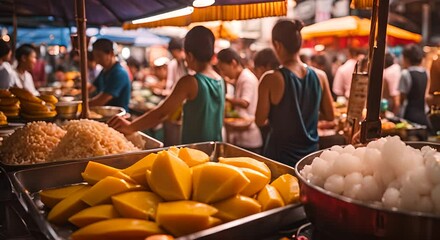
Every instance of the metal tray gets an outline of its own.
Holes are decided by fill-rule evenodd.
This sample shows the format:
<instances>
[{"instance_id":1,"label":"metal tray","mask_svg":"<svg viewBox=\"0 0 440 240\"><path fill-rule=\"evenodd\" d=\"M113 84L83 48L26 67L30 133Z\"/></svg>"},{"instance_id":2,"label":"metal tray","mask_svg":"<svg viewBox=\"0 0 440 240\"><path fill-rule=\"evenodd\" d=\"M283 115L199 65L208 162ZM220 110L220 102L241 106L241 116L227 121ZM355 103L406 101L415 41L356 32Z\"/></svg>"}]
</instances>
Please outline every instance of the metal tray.
<instances>
[{"instance_id":1,"label":"metal tray","mask_svg":"<svg viewBox=\"0 0 440 240\"><path fill-rule=\"evenodd\" d=\"M132 135L126 138L133 143L137 147L142 150L145 150L161 148L165 145L163 143L151 137L144 133L139 131ZM38 167L68 163L69 162L74 162L84 160L84 159L67 160L48 162L43 163L27 164L6 164L0 158L0 166L4 168L5 170L9 172ZM101 157L91 157L93 158L87 158L87 161L90 160L103 158ZM115 154L114 156L118 156L123 155L128 153L123 153L119 154ZM104 158L108 156L103 156ZM111 156L113 155L108 155Z\"/></svg>"},{"instance_id":2,"label":"metal tray","mask_svg":"<svg viewBox=\"0 0 440 240\"><path fill-rule=\"evenodd\" d=\"M49 223L46 219L47 211L43 206L39 198L38 192L43 189L52 188L81 183L83 181L80 173L84 170L87 164L88 160L83 160L75 162L48 166L18 171L10 174L18 193L22 203L27 210L36 221L44 235L49 239L68 239L74 229L73 227L58 227ZM178 238L181 239L258 239L272 233L284 228L293 226L306 219L305 213L301 204L297 203L263 212L230 222L205 230ZM239 156L248 157L252 157L267 164L271 171L273 179L285 173L295 175L295 171L292 167L282 164L226 143L211 142L182 145L178 147L189 147L201 150L210 155L211 160L216 161L218 157L234 157ZM119 168L125 168L136 162L148 154L168 148L160 148L162 149L149 150L141 152L136 152L119 155L108 156L92 159L95 161Z\"/></svg>"}]
</instances>

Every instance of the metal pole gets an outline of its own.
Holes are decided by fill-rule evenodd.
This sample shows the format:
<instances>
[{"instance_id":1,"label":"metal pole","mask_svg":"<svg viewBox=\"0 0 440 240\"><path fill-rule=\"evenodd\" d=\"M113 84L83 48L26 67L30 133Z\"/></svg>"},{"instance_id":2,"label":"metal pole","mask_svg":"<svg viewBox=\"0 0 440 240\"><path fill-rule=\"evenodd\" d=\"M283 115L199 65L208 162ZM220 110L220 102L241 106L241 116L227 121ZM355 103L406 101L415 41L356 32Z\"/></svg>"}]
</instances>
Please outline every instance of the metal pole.
<instances>
[{"instance_id":1,"label":"metal pole","mask_svg":"<svg viewBox=\"0 0 440 240\"><path fill-rule=\"evenodd\" d=\"M431 8L429 3L424 3L422 6L422 43L426 44L427 43L428 43L430 32L429 33L430 14L430 10Z\"/></svg>"},{"instance_id":2,"label":"metal pole","mask_svg":"<svg viewBox=\"0 0 440 240\"><path fill-rule=\"evenodd\" d=\"M10 47L11 45L12 56L10 61L13 63L15 58L15 53L17 41L17 34L18 26L17 28L18 23L17 18L15 6L15 2L14 4L13 17L13 34L11 43Z\"/></svg>"},{"instance_id":3,"label":"metal pole","mask_svg":"<svg viewBox=\"0 0 440 240\"><path fill-rule=\"evenodd\" d=\"M389 6L389 0L381 0L377 2L380 5L372 7L378 7L378 21L376 41L376 45L374 49L369 49L374 51L372 56L371 65L369 69L368 98L367 96L367 115L361 126L361 142L365 143L373 139L380 137L381 131L381 122L379 117L382 86L382 82L384 65L384 61L386 42L386 36L388 20ZM374 33L370 33L370 37L375 37Z\"/></svg>"},{"instance_id":4,"label":"metal pole","mask_svg":"<svg viewBox=\"0 0 440 240\"><path fill-rule=\"evenodd\" d=\"M85 0L75 0L75 8L77 25L77 29L79 53L80 57L81 81L82 108L81 114L81 118L88 118L89 108L88 99L87 76L88 78L87 59L87 53L86 30L86 23Z\"/></svg>"}]
</instances>

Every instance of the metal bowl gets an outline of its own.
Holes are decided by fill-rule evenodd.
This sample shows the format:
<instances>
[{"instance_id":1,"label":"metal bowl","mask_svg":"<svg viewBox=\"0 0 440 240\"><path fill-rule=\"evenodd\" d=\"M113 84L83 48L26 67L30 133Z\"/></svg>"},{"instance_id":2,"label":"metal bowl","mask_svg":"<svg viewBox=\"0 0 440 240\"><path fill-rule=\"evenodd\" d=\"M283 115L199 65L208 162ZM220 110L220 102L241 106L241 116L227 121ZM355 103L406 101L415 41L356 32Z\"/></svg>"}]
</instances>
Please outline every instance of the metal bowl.
<instances>
[{"instance_id":1,"label":"metal bowl","mask_svg":"<svg viewBox=\"0 0 440 240\"><path fill-rule=\"evenodd\" d=\"M99 115L101 116L92 116L95 114L89 114L89 118L95 120L105 122L114 116L123 116L127 113L125 109L121 107L111 106L92 106L94 107L90 107L90 111Z\"/></svg>"},{"instance_id":2,"label":"metal bowl","mask_svg":"<svg viewBox=\"0 0 440 240\"><path fill-rule=\"evenodd\" d=\"M304 166L311 164L315 157L317 157L324 151L322 150L307 156L298 162L296 166L295 171L300 183L300 198L304 206L307 216L317 230L325 236L338 236L338 239L356 239L360 240L367 239L440 239L440 216L432 214L385 208L378 204L370 203L353 199L333 193L311 183L306 180L300 173ZM407 142L407 144L415 148L420 148L427 145L439 150L440 145L426 142Z\"/></svg>"},{"instance_id":3,"label":"metal bowl","mask_svg":"<svg viewBox=\"0 0 440 240\"><path fill-rule=\"evenodd\" d=\"M78 108L82 101L61 101L56 104L56 109L58 117L64 119L75 119L77 116Z\"/></svg>"}]
</instances>

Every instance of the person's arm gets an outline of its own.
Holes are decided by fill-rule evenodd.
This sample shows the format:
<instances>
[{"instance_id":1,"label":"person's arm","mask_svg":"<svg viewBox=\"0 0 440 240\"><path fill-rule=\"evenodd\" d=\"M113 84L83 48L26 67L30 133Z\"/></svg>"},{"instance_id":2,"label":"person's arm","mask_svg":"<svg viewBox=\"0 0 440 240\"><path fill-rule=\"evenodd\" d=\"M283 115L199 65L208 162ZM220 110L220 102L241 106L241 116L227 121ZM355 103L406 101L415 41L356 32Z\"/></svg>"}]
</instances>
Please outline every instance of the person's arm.
<instances>
[{"instance_id":1,"label":"person's arm","mask_svg":"<svg viewBox=\"0 0 440 240\"><path fill-rule=\"evenodd\" d=\"M137 131L151 128L155 126L164 120L170 114L176 111L183 102L187 99L193 99L197 96L198 90L197 80L192 76L186 76L178 81L172 93L158 106L152 110L135 119L131 123L125 119L121 117L116 116L109 120L108 125L123 133L128 135Z\"/></svg>"},{"instance_id":2,"label":"person's arm","mask_svg":"<svg viewBox=\"0 0 440 240\"><path fill-rule=\"evenodd\" d=\"M319 119L321 120L332 121L334 120L334 112L333 99L331 94L330 89L329 83L326 74L322 70L316 69L314 68L315 71L319 79L321 85L322 93L320 105Z\"/></svg>"},{"instance_id":3,"label":"person's arm","mask_svg":"<svg viewBox=\"0 0 440 240\"><path fill-rule=\"evenodd\" d=\"M344 87L344 83L342 70L343 69L339 68L338 69L336 72L333 82L333 86L330 86L334 94L338 96L345 96Z\"/></svg>"},{"instance_id":4,"label":"person's arm","mask_svg":"<svg viewBox=\"0 0 440 240\"><path fill-rule=\"evenodd\" d=\"M262 76L262 78L259 84L258 91L258 100L256 112L255 117L255 123L260 127L267 125L270 108L271 104L278 104L281 99L282 95L284 91L284 83L282 74L278 70L273 72L269 72Z\"/></svg>"},{"instance_id":5,"label":"person's arm","mask_svg":"<svg viewBox=\"0 0 440 240\"><path fill-rule=\"evenodd\" d=\"M241 98L231 98L227 96L226 99L226 100L232 104L232 106L237 107L243 108L245 109L249 106L249 102Z\"/></svg>"},{"instance_id":6,"label":"person's arm","mask_svg":"<svg viewBox=\"0 0 440 240\"><path fill-rule=\"evenodd\" d=\"M103 106L109 102L109 101L113 99L113 96L107 93L102 92L97 95L90 100L89 101L89 106Z\"/></svg>"}]
</instances>

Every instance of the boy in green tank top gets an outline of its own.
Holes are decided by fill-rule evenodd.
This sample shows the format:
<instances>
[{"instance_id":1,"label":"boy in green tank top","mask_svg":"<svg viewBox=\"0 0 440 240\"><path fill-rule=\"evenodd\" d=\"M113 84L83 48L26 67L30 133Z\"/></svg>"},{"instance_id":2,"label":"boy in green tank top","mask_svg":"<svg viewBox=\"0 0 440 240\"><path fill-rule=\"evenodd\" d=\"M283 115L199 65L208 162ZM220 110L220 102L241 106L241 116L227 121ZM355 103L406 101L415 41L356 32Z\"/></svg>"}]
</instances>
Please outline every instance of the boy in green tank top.
<instances>
[{"instance_id":1,"label":"boy in green tank top","mask_svg":"<svg viewBox=\"0 0 440 240\"><path fill-rule=\"evenodd\" d=\"M224 83L220 76L215 72L211 64L211 60L214 54L214 43L215 39L213 33L205 27L201 26L196 26L189 31L185 38L184 46L188 67L197 73L194 75L188 75L181 78L177 83L172 92L160 105L131 122L123 118L116 116L109 120L108 125L127 135L137 131L152 128L164 120L178 108L183 104L182 142L183 144L208 141L222 141L222 131L224 104Z\"/></svg>"}]
</instances>

